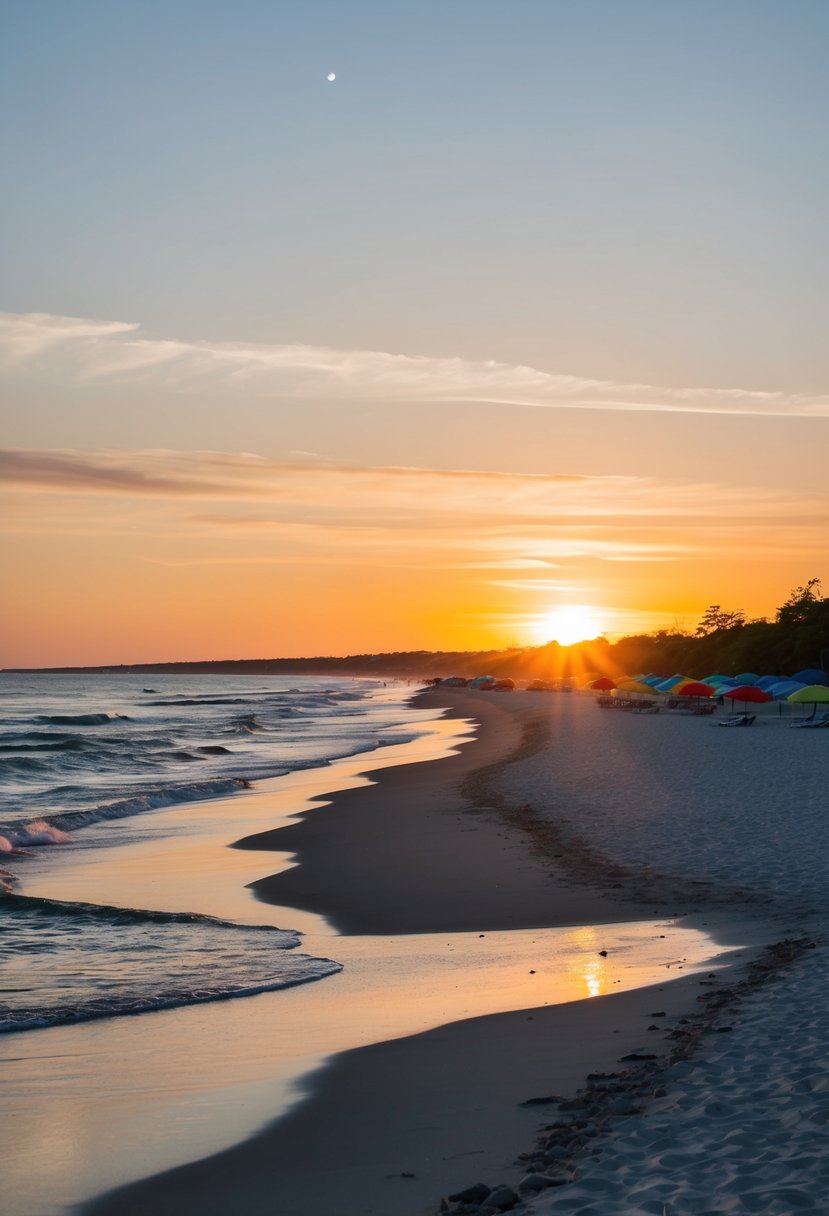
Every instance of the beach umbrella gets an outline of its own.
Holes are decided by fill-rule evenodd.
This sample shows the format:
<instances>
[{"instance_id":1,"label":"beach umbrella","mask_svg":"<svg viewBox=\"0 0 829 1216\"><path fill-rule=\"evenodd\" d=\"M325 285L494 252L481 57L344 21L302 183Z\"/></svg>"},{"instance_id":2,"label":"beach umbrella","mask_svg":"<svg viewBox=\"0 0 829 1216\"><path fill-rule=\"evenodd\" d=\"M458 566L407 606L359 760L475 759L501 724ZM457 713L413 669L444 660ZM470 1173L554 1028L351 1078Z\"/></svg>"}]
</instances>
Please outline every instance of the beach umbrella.
<instances>
[{"instance_id":1,"label":"beach umbrella","mask_svg":"<svg viewBox=\"0 0 829 1216\"><path fill-rule=\"evenodd\" d=\"M628 694L631 693L652 696L655 690L650 686L639 681L630 680L620 681L616 686L616 693Z\"/></svg>"},{"instance_id":2,"label":"beach umbrella","mask_svg":"<svg viewBox=\"0 0 829 1216\"><path fill-rule=\"evenodd\" d=\"M731 678L721 674L713 674L705 677L703 682L714 685L731 682Z\"/></svg>"},{"instance_id":3,"label":"beach umbrella","mask_svg":"<svg viewBox=\"0 0 829 1216\"><path fill-rule=\"evenodd\" d=\"M744 672L734 677L734 679L739 686L754 686L760 678L756 673Z\"/></svg>"},{"instance_id":4,"label":"beach umbrella","mask_svg":"<svg viewBox=\"0 0 829 1216\"><path fill-rule=\"evenodd\" d=\"M782 680L766 689L776 700L780 700L787 699L789 695L807 686L797 681L791 680Z\"/></svg>"},{"instance_id":5,"label":"beach umbrella","mask_svg":"<svg viewBox=\"0 0 829 1216\"><path fill-rule=\"evenodd\" d=\"M602 676L590 683L589 687L594 690L601 691L606 691L615 688L617 685L612 679L606 676Z\"/></svg>"},{"instance_id":6,"label":"beach umbrella","mask_svg":"<svg viewBox=\"0 0 829 1216\"><path fill-rule=\"evenodd\" d=\"M687 697L703 698L708 698L715 694L716 690L712 685L698 681L689 681L678 686L673 689L673 695Z\"/></svg>"},{"instance_id":7,"label":"beach umbrella","mask_svg":"<svg viewBox=\"0 0 829 1216\"><path fill-rule=\"evenodd\" d=\"M759 678L756 683L756 686L764 690L768 691L770 687L779 682L784 678L778 675L766 675Z\"/></svg>"},{"instance_id":8,"label":"beach umbrella","mask_svg":"<svg viewBox=\"0 0 829 1216\"><path fill-rule=\"evenodd\" d=\"M769 702L774 699L771 695L753 685L741 685L741 686L723 691L722 695L734 701L738 701L744 704L752 703L756 704Z\"/></svg>"},{"instance_id":9,"label":"beach umbrella","mask_svg":"<svg viewBox=\"0 0 829 1216\"><path fill-rule=\"evenodd\" d=\"M808 686L829 686L829 675L822 671L817 669L805 669L793 675L792 679L800 682Z\"/></svg>"},{"instance_id":10,"label":"beach umbrella","mask_svg":"<svg viewBox=\"0 0 829 1216\"><path fill-rule=\"evenodd\" d=\"M815 705L821 703L829 703L829 686L812 684L805 686L790 694L787 698L787 701L798 704L810 704Z\"/></svg>"}]
</instances>

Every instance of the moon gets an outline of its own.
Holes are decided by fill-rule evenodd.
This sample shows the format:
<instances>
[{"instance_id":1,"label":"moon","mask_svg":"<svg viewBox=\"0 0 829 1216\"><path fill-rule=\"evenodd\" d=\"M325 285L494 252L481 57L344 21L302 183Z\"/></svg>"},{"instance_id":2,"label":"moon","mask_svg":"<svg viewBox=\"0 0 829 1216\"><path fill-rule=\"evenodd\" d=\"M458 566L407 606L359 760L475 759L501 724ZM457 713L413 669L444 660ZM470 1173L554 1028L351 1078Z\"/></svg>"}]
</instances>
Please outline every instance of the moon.
<instances>
[{"instance_id":1,"label":"moon","mask_svg":"<svg viewBox=\"0 0 829 1216\"><path fill-rule=\"evenodd\" d=\"M336 74L334 72L330 72L327 76L327 80L330 82L334 82L336 78Z\"/></svg>"}]
</instances>

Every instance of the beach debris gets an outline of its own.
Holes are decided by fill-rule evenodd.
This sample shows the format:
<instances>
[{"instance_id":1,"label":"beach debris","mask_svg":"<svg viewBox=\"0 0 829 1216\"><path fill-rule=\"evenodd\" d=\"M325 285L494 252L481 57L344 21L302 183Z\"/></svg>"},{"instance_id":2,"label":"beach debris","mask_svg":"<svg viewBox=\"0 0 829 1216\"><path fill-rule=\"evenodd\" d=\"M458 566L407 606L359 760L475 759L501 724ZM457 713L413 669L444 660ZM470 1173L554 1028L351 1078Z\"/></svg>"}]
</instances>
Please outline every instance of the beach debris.
<instances>
[{"instance_id":1,"label":"beach debris","mask_svg":"<svg viewBox=\"0 0 829 1216\"><path fill-rule=\"evenodd\" d=\"M487 1200L491 1192L491 1188L480 1182L470 1186L447 1197L450 1203L482 1203Z\"/></svg>"},{"instance_id":2,"label":"beach debris","mask_svg":"<svg viewBox=\"0 0 829 1216\"><path fill-rule=\"evenodd\" d=\"M563 1096L556 1094L533 1097L518 1104L524 1106L557 1104L564 1101Z\"/></svg>"},{"instance_id":3,"label":"beach debris","mask_svg":"<svg viewBox=\"0 0 829 1216\"><path fill-rule=\"evenodd\" d=\"M486 1201L486 1206L497 1211L507 1211L514 1207L519 1201L519 1196L513 1188L505 1184L501 1184L488 1194Z\"/></svg>"},{"instance_id":4,"label":"beach debris","mask_svg":"<svg viewBox=\"0 0 829 1216\"><path fill-rule=\"evenodd\" d=\"M635 1062L656 1060L658 1058L656 1054L638 1052L634 1051L634 1052L629 1053L620 1058L620 1062Z\"/></svg>"},{"instance_id":5,"label":"beach debris","mask_svg":"<svg viewBox=\"0 0 829 1216\"><path fill-rule=\"evenodd\" d=\"M607 957L608 955L608 951L603 949L598 952L600 957Z\"/></svg>"}]
</instances>

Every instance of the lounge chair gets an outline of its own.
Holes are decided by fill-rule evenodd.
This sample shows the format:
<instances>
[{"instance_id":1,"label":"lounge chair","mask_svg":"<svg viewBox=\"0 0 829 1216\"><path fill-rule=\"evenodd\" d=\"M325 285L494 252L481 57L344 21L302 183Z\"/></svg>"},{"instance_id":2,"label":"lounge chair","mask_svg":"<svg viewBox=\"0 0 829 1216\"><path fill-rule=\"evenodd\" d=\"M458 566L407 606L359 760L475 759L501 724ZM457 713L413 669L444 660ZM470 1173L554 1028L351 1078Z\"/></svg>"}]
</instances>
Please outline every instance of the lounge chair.
<instances>
[{"instance_id":1,"label":"lounge chair","mask_svg":"<svg viewBox=\"0 0 829 1216\"><path fill-rule=\"evenodd\" d=\"M733 727L741 727L753 725L757 715L741 714L726 717L719 719L715 722L710 723L710 725Z\"/></svg>"},{"instance_id":2,"label":"lounge chair","mask_svg":"<svg viewBox=\"0 0 829 1216\"><path fill-rule=\"evenodd\" d=\"M813 715L806 719L789 723L790 727L797 728L829 728L829 711L825 711L818 715Z\"/></svg>"}]
</instances>

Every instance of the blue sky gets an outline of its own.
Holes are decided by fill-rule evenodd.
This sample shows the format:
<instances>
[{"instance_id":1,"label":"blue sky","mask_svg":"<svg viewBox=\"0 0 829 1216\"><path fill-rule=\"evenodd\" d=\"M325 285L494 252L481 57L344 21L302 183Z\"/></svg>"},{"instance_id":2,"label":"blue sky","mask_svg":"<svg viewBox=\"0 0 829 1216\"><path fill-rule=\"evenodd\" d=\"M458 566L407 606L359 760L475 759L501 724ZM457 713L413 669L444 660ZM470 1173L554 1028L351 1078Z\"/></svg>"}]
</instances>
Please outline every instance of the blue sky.
<instances>
[{"instance_id":1,"label":"blue sky","mask_svg":"<svg viewBox=\"0 0 829 1216\"><path fill-rule=\"evenodd\" d=\"M589 2L442 3L80 2L6 5L4 109L15 117L5 128L6 308L140 321L159 335L222 340L289 341L523 362L550 370L629 381L821 391L826 374L823 314L828 264L823 200L827 194L825 53L829 10L824 3Z\"/></svg>"}]
</instances>

